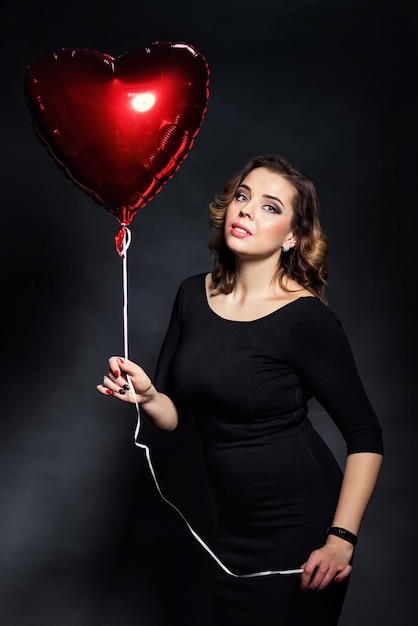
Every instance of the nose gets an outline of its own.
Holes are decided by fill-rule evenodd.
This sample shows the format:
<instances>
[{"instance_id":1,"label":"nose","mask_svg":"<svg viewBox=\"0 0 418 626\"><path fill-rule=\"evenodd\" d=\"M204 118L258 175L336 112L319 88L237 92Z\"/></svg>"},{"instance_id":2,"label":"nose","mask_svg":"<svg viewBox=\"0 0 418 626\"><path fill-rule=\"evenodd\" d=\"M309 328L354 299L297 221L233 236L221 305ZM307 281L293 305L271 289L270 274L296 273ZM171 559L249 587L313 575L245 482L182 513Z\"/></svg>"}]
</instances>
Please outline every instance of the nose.
<instances>
[{"instance_id":1,"label":"nose","mask_svg":"<svg viewBox=\"0 0 418 626\"><path fill-rule=\"evenodd\" d=\"M240 217L247 217L252 220L253 218L253 210L249 203L248 203L244 205L246 206L241 206L240 209L239 213Z\"/></svg>"}]
</instances>

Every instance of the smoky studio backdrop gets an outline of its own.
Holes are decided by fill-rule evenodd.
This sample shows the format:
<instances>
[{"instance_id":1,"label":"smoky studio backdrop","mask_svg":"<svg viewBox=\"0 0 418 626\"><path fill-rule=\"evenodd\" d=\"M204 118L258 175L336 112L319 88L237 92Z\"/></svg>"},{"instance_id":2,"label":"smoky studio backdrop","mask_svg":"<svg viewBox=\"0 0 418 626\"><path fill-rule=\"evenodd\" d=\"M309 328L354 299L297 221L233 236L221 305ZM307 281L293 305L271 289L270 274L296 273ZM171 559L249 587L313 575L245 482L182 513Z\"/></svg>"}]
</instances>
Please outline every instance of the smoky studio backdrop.
<instances>
[{"instance_id":1,"label":"smoky studio backdrop","mask_svg":"<svg viewBox=\"0 0 418 626\"><path fill-rule=\"evenodd\" d=\"M192 535L180 514L160 497L144 451L133 444L137 418L135 407L104 398L95 392L111 354L122 354L127 333L130 356L152 374L177 287L185 276L210 270L208 204L250 157L269 152L281 153L314 179L320 195L322 224L330 240L329 305L342 320L368 393L383 426L386 456L378 484L361 529L353 575L340 625L414 626L417 622L416 442L417 438L416 225L416 31L411 0L267 0L263 3L213 2L26 2L18 0L2 8L1 186L2 388L0 407L0 622L2 626L207 626L211 612L206 580L211 556ZM87 49L116 57L156 42L183 42L195 48L206 60L210 73L208 106L195 140L177 171L133 218L127 262L127 317L124 317L123 260L114 246L119 220L69 179L37 138L23 91L26 68L44 53L64 49ZM213 508L192 422L167 435L142 424L141 436L149 447L160 487L208 544L213 530ZM335 428L321 407L312 402L312 419L343 464L344 449Z\"/></svg>"}]
</instances>

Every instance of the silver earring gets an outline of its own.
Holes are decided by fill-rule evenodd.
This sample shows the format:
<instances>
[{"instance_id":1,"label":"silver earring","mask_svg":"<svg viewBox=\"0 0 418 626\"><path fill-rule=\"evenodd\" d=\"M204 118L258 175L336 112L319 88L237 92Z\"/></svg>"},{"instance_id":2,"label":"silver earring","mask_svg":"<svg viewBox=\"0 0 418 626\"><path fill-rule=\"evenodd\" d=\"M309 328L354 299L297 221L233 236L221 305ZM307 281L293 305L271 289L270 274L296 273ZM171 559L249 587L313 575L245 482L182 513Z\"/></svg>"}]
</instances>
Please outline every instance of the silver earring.
<instances>
[{"instance_id":1,"label":"silver earring","mask_svg":"<svg viewBox=\"0 0 418 626\"><path fill-rule=\"evenodd\" d=\"M282 247L283 252L288 252L290 248L290 245L287 243L285 243Z\"/></svg>"}]
</instances>

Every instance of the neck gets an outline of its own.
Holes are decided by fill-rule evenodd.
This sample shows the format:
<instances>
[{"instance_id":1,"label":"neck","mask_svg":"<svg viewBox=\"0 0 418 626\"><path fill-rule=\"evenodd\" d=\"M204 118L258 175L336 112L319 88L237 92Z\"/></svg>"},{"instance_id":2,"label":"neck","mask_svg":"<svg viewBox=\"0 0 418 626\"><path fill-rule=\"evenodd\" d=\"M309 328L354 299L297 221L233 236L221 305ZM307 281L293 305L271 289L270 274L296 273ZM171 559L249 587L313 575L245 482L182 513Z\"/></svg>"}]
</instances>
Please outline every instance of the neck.
<instances>
[{"instance_id":1,"label":"neck","mask_svg":"<svg viewBox=\"0 0 418 626\"><path fill-rule=\"evenodd\" d=\"M273 262L269 259L253 261L244 261L237 258L236 263L235 281L234 292L238 296L255 294L253 295L266 296L271 295L276 292L278 285L274 279L277 269L277 258Z\"/></svg>"}]
</instances>

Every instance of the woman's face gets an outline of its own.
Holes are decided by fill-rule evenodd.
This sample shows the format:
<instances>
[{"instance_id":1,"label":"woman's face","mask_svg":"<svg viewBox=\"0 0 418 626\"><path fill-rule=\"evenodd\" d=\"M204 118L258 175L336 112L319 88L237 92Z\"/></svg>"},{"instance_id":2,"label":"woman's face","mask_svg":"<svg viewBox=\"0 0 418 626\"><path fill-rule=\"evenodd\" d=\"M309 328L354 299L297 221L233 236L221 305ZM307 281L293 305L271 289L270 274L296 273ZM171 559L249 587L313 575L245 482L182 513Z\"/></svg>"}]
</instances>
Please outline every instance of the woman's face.
<instances>
[{"instance_id":1,"label":"woman's face","mask_svg":"<svg viewBox=\"0 0 418 626\"><path fill-rule=\"evenodd\" d=\"M293 215L292 200L296 192L293 186L282 176L265 168L261 167L253 170L249 173L238 188L234 198L228 207L226 212L224 230L226 244L237 256L245 258L264 258L272 256L280 256L282 247L286 242L291 247L296 245L291 226Z\"/></svg>"}]
</instances>

